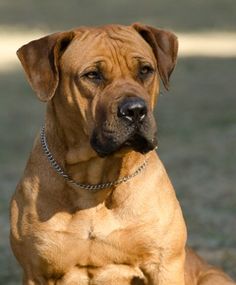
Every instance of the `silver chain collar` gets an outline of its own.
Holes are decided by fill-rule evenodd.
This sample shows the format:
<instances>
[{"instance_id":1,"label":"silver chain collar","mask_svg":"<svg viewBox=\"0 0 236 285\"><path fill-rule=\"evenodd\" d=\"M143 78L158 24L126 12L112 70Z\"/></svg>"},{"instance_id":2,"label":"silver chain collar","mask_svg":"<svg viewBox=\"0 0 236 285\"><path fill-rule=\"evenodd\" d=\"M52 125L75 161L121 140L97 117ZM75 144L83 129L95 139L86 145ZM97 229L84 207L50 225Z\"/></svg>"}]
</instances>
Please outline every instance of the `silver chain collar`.
<instances>
[{"instance_id":1,"label":"silver chain collar","mask_svg":"<svg viewBox=\"0 0 236 285\"><path fill-rule=\"evenodd\" d=\"M120 184L128 181L139 174L140 173L144 170L147 164L147 159L145 159L144 163L133 173L129 175L123 177L111 182L102 183L98 184L85 184L74 181L69 175L65 173L65 172L53 157L53 156L49 149L46 138L45 132L45 128L44 125L41 129L40 135L40 139L41 143L44 153L46 156L53 169L68 182L71 184L80 188L88 190L92 192L96 192L99 190L109 188L113 186L116 186Z\"/></svg>"}]
</instances>

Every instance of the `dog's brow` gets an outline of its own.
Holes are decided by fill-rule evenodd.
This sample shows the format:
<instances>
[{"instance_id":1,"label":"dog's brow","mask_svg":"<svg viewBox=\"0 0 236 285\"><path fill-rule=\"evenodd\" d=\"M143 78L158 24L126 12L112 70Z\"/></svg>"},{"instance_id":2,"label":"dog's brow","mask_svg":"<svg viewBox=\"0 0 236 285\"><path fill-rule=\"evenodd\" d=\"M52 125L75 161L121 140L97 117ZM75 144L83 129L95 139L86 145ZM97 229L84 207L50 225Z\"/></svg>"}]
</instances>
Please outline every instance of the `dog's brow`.
<instances>
[{"instance_id":1,"label":"dog's brow","mask_svg":"<svg viewBox=\"0 0 236 285\"><path fill-rule=\"evenodd\" d=\"M108 61L104 59L104 57L102 58L97 58L89 62L88 62L81 67L81 69L88 69L86 68L97 66L103 64L101 63L105 63Z\"/></svg>"},{"instance_id":2,"label":"dog's brow","mask_svg":"<svg viewBox=\"0 0 236 285\"><path fill-rule=\"evenodd\" d=\"M132 58L140 61L145 62L149 61L151 63L153 60L149 57L145 56L147 57L145 57L141 55L136 54L132 54Z\"/></svg>"}]
</instances>

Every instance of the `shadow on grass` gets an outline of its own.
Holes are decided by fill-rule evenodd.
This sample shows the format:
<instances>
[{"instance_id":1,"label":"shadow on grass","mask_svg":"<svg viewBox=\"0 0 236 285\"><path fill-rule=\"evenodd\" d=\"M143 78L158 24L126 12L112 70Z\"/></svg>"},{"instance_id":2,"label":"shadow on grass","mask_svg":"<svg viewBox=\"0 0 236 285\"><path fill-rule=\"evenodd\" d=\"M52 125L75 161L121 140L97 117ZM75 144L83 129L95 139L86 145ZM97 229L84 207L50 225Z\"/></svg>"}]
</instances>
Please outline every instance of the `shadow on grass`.
<instances>
[{"instance_id":1,"label":"shadow on grass","mask_svg":"<svg viewBox=\"0 0 236 285\"><path fill-rule=\"evenodd\" d=\"M212 30L210 29L223 30L235 30L235 18L236 2L232 0L219 0L197 1L179 0L177 5L173 3L173 0L159 0L139 1L135 0L125 1L118 1L102 0L98 1L76 0L65 1L59 0L56 3L52 1L40 1L34 0L14 1L2 0L0 12L0 25L11 25L35 28L35 27L50 28L54 30L68 29L82 25L100 25L106 23L112 23L129 24L137 21L155 25L160 27L173 28L177 31Z\"/></svg>"}]
</instances>

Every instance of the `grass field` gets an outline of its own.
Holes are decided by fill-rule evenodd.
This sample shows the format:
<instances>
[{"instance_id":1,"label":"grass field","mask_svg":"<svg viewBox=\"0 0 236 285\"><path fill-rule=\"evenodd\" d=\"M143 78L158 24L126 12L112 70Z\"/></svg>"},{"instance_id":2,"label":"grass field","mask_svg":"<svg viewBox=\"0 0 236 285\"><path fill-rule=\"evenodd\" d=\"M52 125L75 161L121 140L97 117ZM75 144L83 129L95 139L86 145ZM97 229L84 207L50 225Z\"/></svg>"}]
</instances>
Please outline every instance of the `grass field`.
<instances>
[{"instance_id":1,"label":"grass field","mask_svg":"<svg viewBox=\"0 0 236 285\"><path fill-rule=\"evenodd\" d=\"M236 58L219 58L195 57L193 58L181 58L173 75L170 92L162 91L156 110L156 114L159 130L159 154L165 165L175 187L179 199L181 203L188 228L189 244L195 248L210 262L224 268L230 275L236 278L236 128L236 105L235 82ZM169 27L173 30L182 31L223 30L235 30L236 26L235 22L236 2L232 0L222 1L189 1L181 0L175 10L172 6L173 1L160 1L160 5L156 5L154 1L150 1L149 8L142 4L136 14L132 9L134 1L128 3L121 1L119 5L114 1L100 1L107 6L100 10L96 1L81 1L81 9L75 12L76 1L71 1L70 9L60 0L54 8L51 1L30 1L24 0L24 6L17 2L3 0L0 4L0 25L18 25L34 27L46 25L51 30L63 29L85 23L117 22L126 23L138 20ZM20 270L11 253L8 242L8 233L9 229L8 216L9 200L22 173L35 135L43 121L44 105L38 101L25 80L22 70L17 68L10 71L0 70L0 131L1 135L0 144L0 187L1 191L0 210L0 284L9 285L19 284L20 276ZM195 16L202 10L201 21ZM92 14L91 18L85 17L89 10ZM26 17L27 13L31 13L32 17ZM56 9L59 13L52 12Z\"/></svg>"}]
</instances>

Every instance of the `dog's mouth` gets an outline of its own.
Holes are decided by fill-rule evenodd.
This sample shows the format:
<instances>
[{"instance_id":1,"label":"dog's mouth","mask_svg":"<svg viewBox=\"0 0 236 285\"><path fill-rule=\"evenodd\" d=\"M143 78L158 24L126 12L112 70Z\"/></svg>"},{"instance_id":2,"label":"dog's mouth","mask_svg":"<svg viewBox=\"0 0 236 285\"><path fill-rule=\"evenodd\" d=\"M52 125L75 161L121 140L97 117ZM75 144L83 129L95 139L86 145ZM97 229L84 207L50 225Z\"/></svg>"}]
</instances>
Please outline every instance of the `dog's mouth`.
<instances>
[{"instance_id":1,"label":"dog's mouth","mask_svg":"<svg viewBox=\"0 0 236 285\"><path fill-rule=\"evenodd\" d=\"M151 138L153 139L148 139L144 137L139 134L134 134L132 137L123 143L122 147L128 147L134 150L143 154L144 154L156 148L157 148L157 141L156 137Z\"/></svg>"},{"instance_id":2,"label":"dog's mouth","mask_svg":"<svg viewBox=\"0 0 236 285\"><path fill-rule=\"evenodd\" d=\"M156 135L150 138L138 133L135 133L122 142L118 142L116 138L111 136L102 142L100 141L98 136L94 133L90 141L92 147L100 157L105 157L109 155L113 154L117 152L122 152L124 149L130 151L128 150L133 150L140 153L144 154L147 153L152 150L157 148L157 140Z\"/></svg>"}]
</instances>

